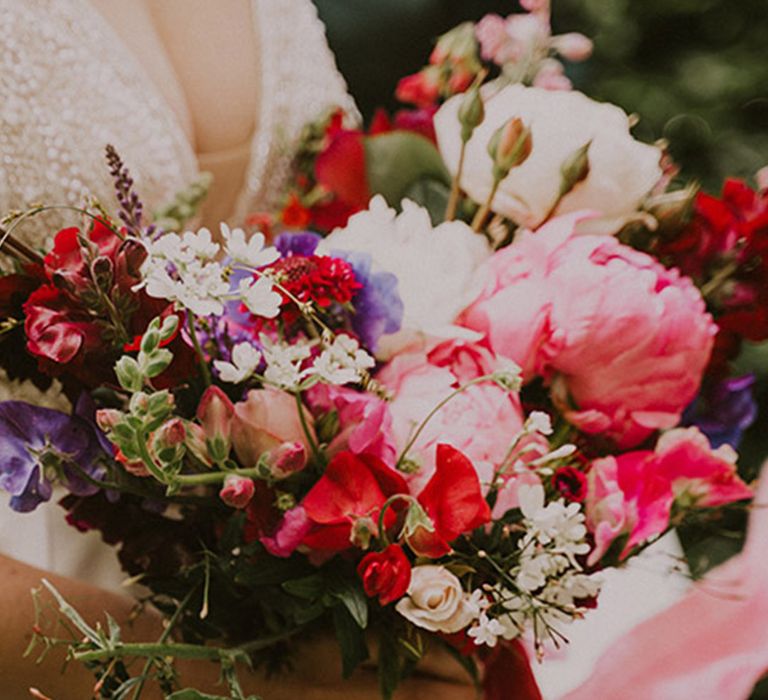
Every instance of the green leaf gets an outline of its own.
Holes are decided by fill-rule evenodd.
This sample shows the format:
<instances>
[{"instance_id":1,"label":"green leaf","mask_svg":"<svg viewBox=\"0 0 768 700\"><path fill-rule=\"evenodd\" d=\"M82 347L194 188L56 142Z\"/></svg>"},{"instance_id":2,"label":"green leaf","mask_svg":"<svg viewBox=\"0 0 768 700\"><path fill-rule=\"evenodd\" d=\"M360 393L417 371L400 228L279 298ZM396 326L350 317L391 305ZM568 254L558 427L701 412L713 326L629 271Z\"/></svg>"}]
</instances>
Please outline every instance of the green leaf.
<instances>
[{"instance_id":1,"label":"green leaf","mask_svg":"<svg viewBox=\"0 0 768 700\"><path fill-rule=\"evenodd\" d=\"M320 597L324 591L325 587L325 583L323 577L317 573L306 577L285 582L282 586L285 591L294 596L310 600Z\"/></svg>"},{"instance_id":2,"label":"green leaf","mask_svg":"<svg viewBox=\"0 0 768 700\"><path fill-rule=\"evenodd\" d=\"M364 143L365 148L368 180L371 192L383 195L390 205L399 207L401 200L415 182L425 179L437 180L450 186L450 176L437 149L429 139L415 133L402 131L395 131L365 138Z\"/></svg>"},{"instance_id":3,"label":"green leaf","mask_svg":"<svg viewBox=\"0 0 768 700\"><path fill-rule=\"evenodd\" d=\"M353 582L344 581L335 583L331 591L331 595L342 603L360 628L365 629L368 623L368 601L364 593L361 588Z\"/></svg>"},{"instance_id":4,"label":"green leaf","mask_svg":"<svg viewBox=\"0 0 768 700\"><path fill-rule=\"evenodd\" d=\"M396 640L386 630L382 630L379 640L378 675L381 694L383 700L391 700L396 689L400 682L401 678L400 666Z\"/></svg>"},{"instance_id":5,"label":"green leaf","mask_svg":"<svg viewBox=\"0 0 768 700\"><path fill-rule=\"evenodd\" d=\"M433 226L437 226L444 221L445 214L450 194L450 190L448 186L441 181L433 179L420 179L412 184L405 193L405 198L410 199L425 208L428 212Z\"/></svg>"},{"instance_id":6,"label":"green leaf","mask_svg":"<svg viewBox=\"0 0 768 700\"><path fill-rule=\"evenodd\" d=\"M349 612L346 606L338 605L333 608L333 618L336 635L340 648L342 659L342 673L344 678L348 678L358 665L369 658L369 654L363 630Z\"/></svg>"}]
</instances>

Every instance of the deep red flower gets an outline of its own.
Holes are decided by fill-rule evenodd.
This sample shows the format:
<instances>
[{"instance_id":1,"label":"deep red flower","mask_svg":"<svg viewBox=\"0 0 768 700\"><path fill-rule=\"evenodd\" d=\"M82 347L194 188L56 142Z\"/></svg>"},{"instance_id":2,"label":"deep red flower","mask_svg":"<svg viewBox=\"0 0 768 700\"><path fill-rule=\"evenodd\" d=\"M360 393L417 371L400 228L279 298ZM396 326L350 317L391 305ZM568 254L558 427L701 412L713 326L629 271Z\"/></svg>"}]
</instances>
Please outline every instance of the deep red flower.
<instances>
[{"instance_id":1,"label":"deep red flower","mask_svg":"<svg viewBox=\"0 0 768 700\"><path fill-rule=\"evenodd\" d=\"M305 229L311 223L311 211L302 204L297 193L291 192L289 196L286 204L282 211L281 216L282 223L288 228Z\"/></svg>"},{"instance_id":2,"label":"deep red flower","mask_svg":"<svg viewBox=\"0 0 768 700\"><path fill-rule=\"evenodd\" d=\"M311 550L342 551L351 547L352 525L361 518L369 519L372 526L376 526L381 508L389 497L397 493L407 493L407 486L402 476L379 459L369 455L356 455L350 452L340 452L330 461L323 475L307 494L301 504L309 518L315 525L303 541ZM384 521L386 527L392 526L396 516L395 509L388 509Z\"/></svg>"},{"instance_id":3,"label":"deep red flower","mask_svg":"<svg viewBox=\"0 0 768 700\"><path fill-rule=\"evenodd\" d=\"M399 80L395 93L397 99L401 102L415 105L420 108L434 107L440 97L441 87L439 72L429 67L414 74L406 76Z\"/></svg>"},{"instance_id":4,"label":"deep red flower","mask_svg":"<svg viewBox=\"0 0 768 700\"><path fill-rule=\"evenodd\" d=\"M400 546L392 543L381 552L371 552L364 557L358 566L357 571L362 580L365 592L370 598L378 595L380 604L383 606L395 601L405 595L409 586L411 577L411 564Z\"/></svg>"},{"instance_id":5,"label":"deep red flower","mask_svg":"<svg viewBox=\"0 0 768 700\"><path fill-rule=\"evenodd\" d=\"M570 466L564 466L557 469L552 477L552 487L568 501L581 503L585 500L587 492L587 481L586 476L582 471Z\"/></svg>"},{"instance_id":6,"label":"deep red flower","mask_svg":"<svg viewBox=\"0 0 768 700\"><path fill-rule=\"evenodd\" d=\"M432 529L421 526L408 536L408 543L417 554L435 559L451 551L450 543L461 535L489 522L491 518L491 510L483 497L477 472L468 458L453 447L445 444L438 444L437 449L435 473L419 495L418 500L431 521Z\"/></svg>"}]
</instances>

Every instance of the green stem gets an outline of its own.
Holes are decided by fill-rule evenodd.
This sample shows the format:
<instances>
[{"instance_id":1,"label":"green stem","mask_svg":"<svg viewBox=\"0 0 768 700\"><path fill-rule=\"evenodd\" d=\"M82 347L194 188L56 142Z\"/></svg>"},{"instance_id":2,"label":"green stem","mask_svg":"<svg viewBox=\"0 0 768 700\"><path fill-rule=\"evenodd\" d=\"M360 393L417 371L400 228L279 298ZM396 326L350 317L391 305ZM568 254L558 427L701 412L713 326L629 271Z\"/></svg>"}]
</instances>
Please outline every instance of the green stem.
<instances>
[{"instance_id":1,"label":"green stem","mask_svg":"<svg viewBox=\"0 0 768 700\"><path fill-rule=\"evenodd\" d=\"M168 483L167 475L162 470L155 462L150 453L147 444L147 442L143 433L136 441L139 452L142 462L150 472L155 479L164 484Z\"/></svg>"},{"instance_id":2,"label":"green stem","mask_svg":"<svg viewBox=\"0 0 768 700\"><path fill-rule=\"evenodd\" d=\"M47 211L65 210L76 212L89 218L95 222L98 220L108 227L116 236L122 240L126 237L106 220L85 209L69 205L41 205L30 209L16 217L6 231L6 235L9 237L18 225L27 219Z\"/></svg>"},{"instance_id":3,"label":"green stem","mask_svg":"<svg viewBox=\"0 0 768 700\"><path fill-rule=\"evenodd\" d=\"M378 536L382 541L385 547L390 544L384 525L384 519L387 511L397 500L403 500L409 503L419 503L414 497L407 494L394 494L385 501L380 510L378 520Z\"/></svg>"},{"instance_id":4,"label":"green stem","mask_svg":"<svg viewBox=\"0 0 768 700\"><path fill-rule=\"evenodd\" d=\"M396 463L395 470L400 468L408 453L430 420L450 401L456 396L460 394L472 386L483 382L493 380L493 374L486 375L476 378L456 389L444 399L435 406L420 424L405 446Z\"/></svg>"},{"instance_id":5,"label":"green stem","mask_svg":"<svg viewBox=\"0 0 768 700\"><path fill-rule=\"evenodd\" d=\"M173 476L172 481L174 485L183 486L193 486L220 483L229 475L240 476L250 478L261 478L263 473L257 466L252 468L234 469L223 471L218 471L195 474L185 474Z\"/></svg>"},{"instance_id":6,"label":"green stem","mask_svg":"<svg viewBox=\"0 0 768 700\"><path fill-rule=\"evenodd\" d=\"M472 228L475 232L479 232L481 230L484 223L491 208L493 200L499 187L502 178L495 178L491 191L486 201L481 208L476 214L472 222Z\"/></svg>"},{"instance_id":7,"label":"green stem","mask_svg":"<svg viewBox=\"0 0 768 700\"><path fill-rule=\"evenodd\" d=\"M700 288L701 295L706 299L720 288L739 268L739 263L734 260L729 263L715 274L707 283L703 284Z\"/></svg>"},{"instance_id":8,"label":"green stem","mask_svg":"<svg viewBox=\"0 0 768 700\"><path fill-rule=\"evenodd\" d=\"M325 456L319 448L311 432L305 416L303 404L300 391L295 391L294 394L296 401L298 414L303 431L312 451L313 455L320 465L324 465L326 462Z\"/></svg>"},{"instance_id":9,"label":"green stem","mask_svg":"<svg viewBox=\"0 0 768 700\"><path fill-rule=\"evenodd\" d=\"M194 349L200 366L202 376L206 387L212 385L212 380L211 373L200 345L195 326L195 316L189 309L187 312L188 326Z\"/></svg>"},{"instance_id":10,"label":"green stem","mask_svg":"<svg viewBox=\"0 0 768 700\"><path fill-rule=\"evenodd\" d=\"M460 194L460 181L464 166L467 145L467 141L462 141L457 172L453 179L450 195L446 209L445 220L448 221L454 220L455 216Z\"/></svg>"}]
</instances>

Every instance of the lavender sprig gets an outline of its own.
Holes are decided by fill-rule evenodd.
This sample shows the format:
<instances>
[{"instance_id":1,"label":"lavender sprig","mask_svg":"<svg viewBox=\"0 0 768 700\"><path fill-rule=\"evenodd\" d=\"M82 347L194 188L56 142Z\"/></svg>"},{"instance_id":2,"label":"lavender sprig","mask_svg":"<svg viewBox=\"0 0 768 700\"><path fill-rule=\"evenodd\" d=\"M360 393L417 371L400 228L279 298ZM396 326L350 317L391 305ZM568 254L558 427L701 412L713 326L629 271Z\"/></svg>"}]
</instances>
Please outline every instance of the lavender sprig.
<instances>
[{"instance_id":1,"label":"lavender sprig","mask_svg":"<svg viewBox=\"0 0 768 700\"><path fill-rule=\"evenodd\" d=\"M114 182L116 198L120 208L118 215L125 226L129 235L137 237L143 237L142 218L144 206L137 193L133 189L134 181L115 148L110 143L106 148L106 156Z\"/></svg>"}]
</instances>

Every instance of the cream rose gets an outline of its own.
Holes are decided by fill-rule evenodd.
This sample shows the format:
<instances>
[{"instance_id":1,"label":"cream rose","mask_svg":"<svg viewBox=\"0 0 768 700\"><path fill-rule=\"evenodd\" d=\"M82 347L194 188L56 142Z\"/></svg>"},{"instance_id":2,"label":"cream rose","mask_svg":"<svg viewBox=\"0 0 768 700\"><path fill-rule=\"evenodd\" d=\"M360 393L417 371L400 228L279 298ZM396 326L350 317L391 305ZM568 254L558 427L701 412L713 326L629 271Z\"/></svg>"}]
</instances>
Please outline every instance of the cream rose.
<instances>
[{"instance_id":1,"label":"cream rose","mask_svg":"<svg viewBox=\"0 0 768 700\"><path fill-rule=\"evenodd\" d=\"M530 157L503 180L493 202L492 209L526 227L534 228L542 222L557 199L560 182L560 168L564 161L579 148L592 141L588 152L590 168L588 177L563 198L555 212L559 214L581 210L590 210L601 213L601 218L583 222L579 232L615 233L623 221L634 212L661 176L659 148L638 142L631 136L629 119L624 111L613 105L596 102L576 91L556 91L512 85L495 92L498 88L491 82L484 91L486 116L468 143L461 183L463 189L477 202L484 204L492 188L492 162L486 147L495 131L510 118L517 116L531 129L533 147ZM458 111L462 95L449 100L438 110L434 121L440 152L452 174L457 170L461 145Z\"/></svg>"},{"instance_id":2,"label":"cream rose","mask_svg":"<svg viewBox=\"0 0 768 700\"><path fill-rule=\"evenodd\" d=\"M397 611L416 626L435 632L455 633L467 627L479 614L478 606L472 599L471 595L463 591L459 579L444 567L435 565L424 565L413 568L411 575L411 580L406 596L399 601L396 606Z\"/></svg>"}]
</instances>

